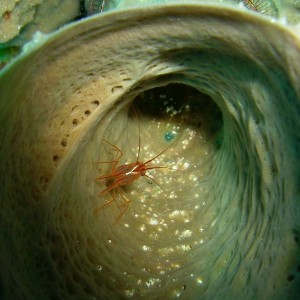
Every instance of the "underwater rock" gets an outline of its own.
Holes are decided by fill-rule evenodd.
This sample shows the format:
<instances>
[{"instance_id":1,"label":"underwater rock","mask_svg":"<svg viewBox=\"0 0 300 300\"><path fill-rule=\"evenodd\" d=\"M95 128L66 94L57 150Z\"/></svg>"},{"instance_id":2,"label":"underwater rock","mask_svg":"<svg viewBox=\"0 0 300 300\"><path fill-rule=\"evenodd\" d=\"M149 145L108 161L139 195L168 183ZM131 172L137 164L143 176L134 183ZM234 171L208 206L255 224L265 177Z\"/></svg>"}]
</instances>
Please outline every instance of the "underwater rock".
<instances>
[{"instance_id":1,"label":"underwater rock","mask_svg":"<svg viewBox=\"0 0 300 300\"><path fill-rule=\"evenodd\" d=\"M38 30L44 33L48 33L56 29L60 26L73 19L80 14L78 1L68 0L61 1L61 0L50 1L32 0L5 0L0 2L0 43L9 43L5 46L21 46L32 38L32 35ZM0 48L4 48L2 44Z\"/></svg>"},{"instance_id":2,"label":"underwater rock","mask_svg":"<svg viewBox=\"0 0 300 300\"><path fill-rule=\"evenodd\" d=\"M169 5L112 12L89 18L62 29L26 51L0 73L0 160L0 190L0 250L2 299L174 299L295 299L299 293L300 270L299 247L299 190L300 96L299 39L290 29L270 19L247 11L219 6L185 5ZM151 165L165 167L147 172L156 182L144 176L114 192L101 193L112 181L95 179L111 172L115 161L119 165L136 161L138 155L143 163L161 153ZM99 210L113 196L114 202ZM121 219L125 201L129 205Z\"/></svg>"},{"instance_id":3,"label":"underwater rock","mask_svg":"<svg viewBox=\"0 0 300 300\"><path fill-rule=\"evenodd\" d=\"M24 0L20 2L20 4L18 0L5 0L0 2L0 44L8 41L19 34L21 28L31 22L34 17L35 11L35 7L41 3L41 0L25 1Z\"/></svg>"}]
</instances>

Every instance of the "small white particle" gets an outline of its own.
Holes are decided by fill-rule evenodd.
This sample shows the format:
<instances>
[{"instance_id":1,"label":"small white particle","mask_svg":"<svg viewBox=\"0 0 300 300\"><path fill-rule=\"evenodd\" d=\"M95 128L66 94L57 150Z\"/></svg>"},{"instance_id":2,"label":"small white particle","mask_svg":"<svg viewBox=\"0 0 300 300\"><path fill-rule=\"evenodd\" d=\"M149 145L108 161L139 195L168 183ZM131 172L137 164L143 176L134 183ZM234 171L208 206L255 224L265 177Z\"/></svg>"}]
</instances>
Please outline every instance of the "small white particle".
<instances>
[{"instance_id":1,"label":"small white particle","mask_svg":"<svg viewBox=\"0 0 300 300\"><path fill-rule=\"evenodd\" d=\"M173 212L169 214L169 217L173 219L174 218L178 218L185 217L186 215L186 211L184 210L174 210Z\"/></svg>"},{"instance_id":2,"label":"small white particle","mask_svg":"<svg viewBox=\"0 0 300 300\"><path fill-rule=\"evenodd\" d=\"M166 247L159 249L159 251L160 255L165 256L169 255L169 254L174 252L174 249L171 247Z\"/></svg>"},{"instance_id":3,"label":"small white particle","mask_svg":"<svg viewBox=\"0 0 300 300\"><path fill-rule=\"evenodd\" d=\"M152 249L148 246L144 245L142 246L144 247L142 247L144 251L148 251Z\"/></svg>"},{"instance_id":4,"label":"small white particle","mask_svg":"<svg viewBox=\"0 0 300 300\"><path fill-rule=\"evenodd\" d=\"M100 265L98 265L97 268L98 271L102 271L103 267Z\"/></svg>"},{"instance_id":5,"label":"small white particle","mask_svg":"<svg viewBox=\"0 0 300 300\"><path fill-rule=\"evenodd\" d=\"M202 285L203 283L203 278L201 277L197 277L196 280L197 284Z\"/></svg>"},{"instance_id":6,"label":"small white particle","mask_svg":"<svg viewBox=\"0 0 300 300\"><path fill-rule=\"evenodd\" d=\"M152 225L158 225L159 223L157 219L152 217L151 217L149 221L149 224Z\"/></svg>"},{"instance_id":7,"label":"small white particle","mask_svg":"<svg viewBox=\"0 0 300 300\"><path fill-rule=\"evenodd\" d=\"M182 294L182 291L180 290L174 290L173 292L175 297L178 298L180 298Z\"/></svg>"},{"instance_id":8,"label":"small white particle","mask_svg":"<svg viewBox=\"0 0 300 300\"><path fill-rule=\"evenodd\" d=\"M176 263L172 263L171 266L171 268L172 270L176 269L180 269L181 265L180 267L180 264Z\"/></svg>"},{"instance_id":9,"label":"small white particle","mask_svg":"<svg viewBox=\"0 0 300 300\"><path fill-rule=\"evenodd\" d=\"M189 163L184 163L184 168L186 169L191 165Z\"/></svg>"},{"instance_id":10,"label":"small white particle","mask_svg":"<svg viewBox=\"0 0 300 300\"><path fill-rule=\"evenodd\" d=\"M192 231L190 230L186 230L184 231L180 234L179 239L187 238L192 236Z\"/></svg>"},{"instance_id":11,"label":"small white particle","mask_svg":"<svg viewBox=\"0 0 300 300\"><path fill-rule=\"evenodd\" d=\"M181 252L187 252L187 251L191 250L192 247L189 245L179 245L178 247L177 245L177 249Z\"/></svg>"},{"instance_id":12,"label":"small white particle","mask_svg":"<svg viewBox=\"0 0 300 300\"><path fill-rule=\"evenodd\" d=\"M149 236L151 239L156 240L158 239L159 235L156 233L151 233Z\"/></svg>"},{"instance_id":13,"label":"small white particle","mask_svg":"<svg viewBox=\"0 0 300 300\"><path fill-rule=\"evenodd\" d=\"M135 293L134 289L125 289L124 292L126 297L130 297L134 296L134 291Z\"/></svg>"},{"instance_id":14,"label":"small white particle","mask_svg":"<svg viewBox=\"0 0 300 300\"><path fill-rule=\"evenodd\" d=\"M149 278L145 283L145 284L148 288L155 285L160 286L161 286L161 280L158 278Z\"/></svg>"}]
</instances>

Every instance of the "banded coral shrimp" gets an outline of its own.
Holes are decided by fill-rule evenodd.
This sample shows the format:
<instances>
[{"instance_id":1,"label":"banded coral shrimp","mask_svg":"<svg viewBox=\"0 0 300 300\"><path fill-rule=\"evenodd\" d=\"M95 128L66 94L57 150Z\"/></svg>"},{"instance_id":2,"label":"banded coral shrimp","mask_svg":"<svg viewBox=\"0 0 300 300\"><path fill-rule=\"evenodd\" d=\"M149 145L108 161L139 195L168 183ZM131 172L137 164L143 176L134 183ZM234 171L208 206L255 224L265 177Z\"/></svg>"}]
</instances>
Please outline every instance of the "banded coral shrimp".
<instances>
[{"instance_id":1,"label":"banded coral shrimp","mask_svg":"<svg viewBox=\"0 0 300 300\"><path fill-rule=\"evenodd\" d=\"M115 225L125 213L131 203L131 199L126 192L125 188L130 185L141 177L146 177L154 183L164 192L163 188L160 185L153 177L148 174L148 170L163 169L170 169L170 167L161 165L154 164L155 160L161 156L161 155L169 150L173 144L169 145L157 154L143 162L141 159L141 131L137 112L133 105L130 106L138 123L138 148L135 161L131 162L122 163L122 161L124 154L122 150L110 141L103 139L103 143L110 147L110 150L116 153L115 157L109 161L100 161L99 164L110 164L111 168L109 172L96 178L97 181L101 181L106 180L107 186L99 194L104 195L110 193L111 198L102 205L94 210L94 214L98 214L102 210L110 205L110 204L115 203L120 207L121 212L117 217L114 223Z\"/></svg>"}]
</instances>

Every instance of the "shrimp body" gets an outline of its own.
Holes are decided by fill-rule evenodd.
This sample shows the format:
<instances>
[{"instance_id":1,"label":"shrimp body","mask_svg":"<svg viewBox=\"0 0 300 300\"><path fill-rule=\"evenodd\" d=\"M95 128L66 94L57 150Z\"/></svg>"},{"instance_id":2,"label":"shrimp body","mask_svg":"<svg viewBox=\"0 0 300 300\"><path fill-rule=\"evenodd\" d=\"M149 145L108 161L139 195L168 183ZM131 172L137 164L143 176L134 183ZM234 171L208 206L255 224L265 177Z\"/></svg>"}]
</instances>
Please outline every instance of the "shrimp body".
<instances>
[{"instance_id":1,"label":"shrimp body","mask_svg":"<svg viewBox=\"0 0 300 300\"><path fill-rule=\"evenodd\" d=\"M141 176L143 176L146 174L146 170L147 168L145 164L139 161L136 162L122 165L117 167L115 171L120 173L120 184L118 185L126 185L137 179ZM119 178L118 174L117 177L118 178Z\"/></svg>"},{"instance_id":2,"label":"shrimp body","mask_svg":"<svg viewBox=\"0 0 300 300\"><path fill-rule=\"evenodd\" d=\"M114 182L102 191L101 190L101 195L113 189L121 186L125 186L130 184L142 176L145 176L149 178L154 181L154 179L146 174L146 170L161 168L167 168L163 166L147 166L147 164L151 162L168 149L168 148L163 151L156 156L149 160L144 163L137 160L133 163L125 164L117 166L119 160L123 154L119 148L105 140L103 141L107 143L114 147L114 151L115 150L121 153L116 160L112 161L114 164L110 174L104 175L97 178L95 180L110 179Z\"/></svg>"},{"instance_id":3,"label":"shrimp body","mask_svg":"<svg viewBox=\"0 0 300 300\"><path fill-rule=\"evenodd\" d=\"M120 186L125 186L131 183L136 180L140 177L146 175L146 172L147 168L145 164L139 161L136 161L136 162L128 164L121 165L112 170L110 174L98 177L97 180L104 179L112 179L113 183L101 192L102 194Z\"/></svg>"},{"instance_id":4,"label":"shrimp body","mask_svg":"<svg viewBox=\"0 0 300 300\"><path fill-rule=\"evenodd\" d=\"M116 198L116 191L119 191L119 194L125 208L117 219L114 224L120 219L127 209L131 201L127 196L125 192L122 187L131 184L142 176L146 176L157 184L161 188L157 182L151 177L146 174L147 170L163 168L169 168L164 166L160 166L146 165L154 160L163 153L168 150L170 146L164 150L154 157L143 163L137 159L135 162L127 164L118 165L120 160L123 155L122 151L117 147L111 143L105 140L102 140L111 146L112 146L115 151L119 153L116 159L111 161L100 163L112 163L113 165L111 170L109 174L103 175L96 178L96 180L100 180L107 179L109 184L105 189L101 191L101 194L104 194L112 190L112 199L101 206L94 211L94 214L108 205L113 202Z\"/></svg>"}]
</instances>

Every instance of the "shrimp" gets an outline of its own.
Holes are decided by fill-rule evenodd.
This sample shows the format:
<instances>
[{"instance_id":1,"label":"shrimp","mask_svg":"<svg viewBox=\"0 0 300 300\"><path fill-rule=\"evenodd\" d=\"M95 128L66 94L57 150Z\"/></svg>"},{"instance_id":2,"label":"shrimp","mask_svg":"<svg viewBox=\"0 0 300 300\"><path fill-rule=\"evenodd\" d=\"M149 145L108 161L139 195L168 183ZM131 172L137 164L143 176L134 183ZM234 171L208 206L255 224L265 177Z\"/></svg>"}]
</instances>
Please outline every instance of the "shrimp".
<instances>
[{"instance_id":1,"label":"shrimp","mask_svg":"<svg viewBox=\"0 0 300 300\"><path fill-rule=\"evenodd\" d=\"M119 220L125 213L131 202L131 201L126 194L123 187L129 185L143 176L147 177L160 187L159 188L163 190L157 182L151 177L147 173L148 170L156 169L169 168L165 166L148 165L153 161L169 149L172 145L169 146L158 154L145 162L140 162L140 151L141 147L140 134L140 125L139 128L139 138L138 153L135 162L119 165L121 159L124 153L116 146L110 142L103 139L103 141L112 147L112 149L118 153L115 160L104 162L99 163L112 163L112 168L109 174L103 175L96 178L97 181L108 179L109 184L105 189L100 192L102 195L111 191L112 193L112 198L107 202L95 210L94 213L95 214L116 200L116 191L119 191L120 198L124 201L123 202L124 209L121 213L116 220L114 224L116 224ZM132 107L137 118L137 114L133 106Z\"/></svg>"}]
</instances>

